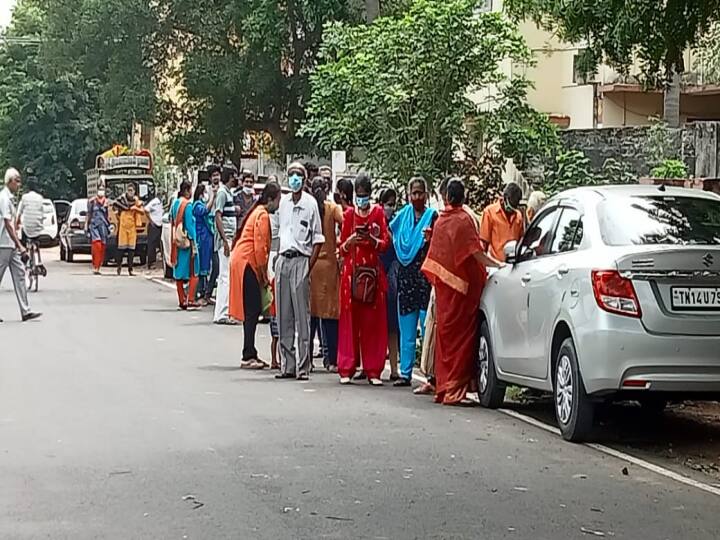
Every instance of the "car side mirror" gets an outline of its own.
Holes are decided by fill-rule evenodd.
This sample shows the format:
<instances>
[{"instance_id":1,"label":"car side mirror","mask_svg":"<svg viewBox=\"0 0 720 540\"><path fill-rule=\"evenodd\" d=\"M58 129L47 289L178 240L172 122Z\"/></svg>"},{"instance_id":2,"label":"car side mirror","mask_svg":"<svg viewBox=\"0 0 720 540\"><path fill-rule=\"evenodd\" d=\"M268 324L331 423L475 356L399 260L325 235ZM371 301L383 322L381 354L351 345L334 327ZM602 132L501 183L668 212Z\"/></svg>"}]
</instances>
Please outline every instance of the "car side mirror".
<instances>
[{"instance_id":1,"label":"car side mirror","mask_svg":"<svg viewBox=\"0 0 720 540\"><path fill-rule=\"evenodd\" d=\"M506 243L503 249L504 250L505 262L508 264L514 264L517 260L517 254L516 256L517 248L517 241L511 241Z\"/></svg>"}]
</instances>

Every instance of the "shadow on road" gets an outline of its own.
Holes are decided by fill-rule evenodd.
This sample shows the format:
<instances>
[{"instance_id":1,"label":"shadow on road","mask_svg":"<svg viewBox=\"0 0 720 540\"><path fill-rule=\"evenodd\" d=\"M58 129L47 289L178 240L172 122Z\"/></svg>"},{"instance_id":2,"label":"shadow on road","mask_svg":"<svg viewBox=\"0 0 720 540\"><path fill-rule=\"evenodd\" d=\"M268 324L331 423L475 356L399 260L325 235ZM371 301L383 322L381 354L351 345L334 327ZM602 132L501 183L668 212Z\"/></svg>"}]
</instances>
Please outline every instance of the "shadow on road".
<instances>
[{"instance_id":1,"label":"shadow on road","mask_svg":"<svg viewBox=\"0 0 720 540\"><path fill-rule=\"evenodd\" d=\"M664 466L678 465L710 476L712 480L720 481L720 404L713 402L687 402L669 406L664 413L647 412L634 402L624 402L599 407L596 416L596 427L593 439L597 442L656 462L661 461ZM551 397L540 397L518 402L507 403L509 408L551 425L557 426Z\"/></svg>"},{"instance_id":2,"label":"shadow on road","mask_svg":"<svg viewBox=\"0 0 720 540\"><path fill-rule=\"evenodd\" d=\"M205 371L217 371L222 372L239 371L241 368L238 366L232 366L211 365L201 366L197 367L197 369Z\"/></svg>"}]
</instances>

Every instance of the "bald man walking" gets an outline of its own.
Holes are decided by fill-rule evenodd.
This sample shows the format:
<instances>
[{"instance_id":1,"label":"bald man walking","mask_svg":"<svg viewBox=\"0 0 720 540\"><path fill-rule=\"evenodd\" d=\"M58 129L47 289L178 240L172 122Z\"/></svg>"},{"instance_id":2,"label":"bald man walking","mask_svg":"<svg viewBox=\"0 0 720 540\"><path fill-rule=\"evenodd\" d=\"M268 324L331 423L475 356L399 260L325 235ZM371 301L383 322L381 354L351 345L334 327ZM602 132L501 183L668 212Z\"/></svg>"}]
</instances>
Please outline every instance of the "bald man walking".
<instances>
[{"instance_id":1,"label":"bald man walking","mask_svg":"<svg viewBox=\"0 0 720 540\"><path fill-rule=\"evenodd\" d=\"M39 318L42 314L33 312L29 308L25 278L25 266L24 261L27 256L27 250L18 237L15 228L15 224L17 219L15 203L15 195L19 190L22 182L20 173L16 169L10 168L5 175L5 187L0 193L0 282L2 282L5 272L9 267L23 322Z\"/></svg>"}]
</instances>

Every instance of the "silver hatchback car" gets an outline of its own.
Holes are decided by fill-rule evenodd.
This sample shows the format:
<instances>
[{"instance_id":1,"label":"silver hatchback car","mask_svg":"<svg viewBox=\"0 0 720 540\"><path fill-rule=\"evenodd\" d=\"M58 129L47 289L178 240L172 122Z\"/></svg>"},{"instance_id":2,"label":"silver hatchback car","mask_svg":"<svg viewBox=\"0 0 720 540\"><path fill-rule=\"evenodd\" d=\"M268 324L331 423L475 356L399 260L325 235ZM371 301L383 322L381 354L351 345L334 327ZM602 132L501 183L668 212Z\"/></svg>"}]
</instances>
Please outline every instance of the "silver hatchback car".
<instances>
[{"instance_id":1,"label":"silver hatchback car","mask_svg":"<svg viewBox=\"0 0 720 540\"><path fill-rule=\"evenodd\" d=\"M502 405L507 383L553 392L558 423L564 438L577 442L586 439L592 429L595 405L601 400L636 399L644 406L661 411L669 399L687 398L700 399L720 396L720 197L712 193L685 189L635 185L580 188L564 192L551 199L538 215L519 244L509 243L505 249L509 265L491 275L482 300L478 374L481 404L490 408Z\"/></svg>"}]
</instances>

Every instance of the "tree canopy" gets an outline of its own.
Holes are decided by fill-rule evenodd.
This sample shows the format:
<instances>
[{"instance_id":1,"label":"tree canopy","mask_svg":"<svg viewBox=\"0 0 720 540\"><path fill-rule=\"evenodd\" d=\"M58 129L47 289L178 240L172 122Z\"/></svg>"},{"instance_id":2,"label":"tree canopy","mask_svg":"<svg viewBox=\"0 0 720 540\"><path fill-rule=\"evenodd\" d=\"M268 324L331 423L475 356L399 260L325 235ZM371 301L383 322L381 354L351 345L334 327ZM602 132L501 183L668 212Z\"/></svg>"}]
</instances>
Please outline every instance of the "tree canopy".
<instances>
[{"instance_id":1,"label":"tree canopy","mask_svg":"<svg viewBox=\"0 0 720 540\"><path fill-rule=\"evenodd\" d=\"M163 48L170 52L169 76L179 93L181 100L166 100L163 120L168 123L172 148L181 160L190 155L203 155L210 148L239 160L242 151L244 132L268 132L280 151L297 151L303 149L303 141L297 137L297 128L303 120L305 107L309 94L308 78L315 65L325 23L329 21L360 21L361 11L359 3L346 0L257 0L213 2L201 2L186 0L165 0L161 17L164 28Z\"/></svg>"},{"instance_id":2,"label":"tree canopy","mask_svg":"<svg viewBox=\"0 0 720 540\"><path fill-rule=\"evenodd\" d=\"M467 118L478 111L468 93L479 92L504 79L500 67L502 61L530 62L530 54L516 28L498 13L477 13L479 2L475 0L415 0L408 10L396 16L381 17L370 26L336 23L327 25L319 56L321 63L311 77L312 96L308 105L308 120L302 129L324 150L362 148L367 155L366 165L387 179L403 182L416 173L432 179L452 170L453 157Z\"/></svg>"},{"instance_id":3,"label":"tree canopy","mask_svg":"<svg viewBox=\"0 0 720 540\"><path fill-rule=\"evenodd\" d=\"M696 45L713 21L720 21L720 0L643 0L621 1L571 0L506 0L505 5L511 15L519 19L532 19L542 27L556 31L562 40L572 43L584 43L588 45L584 56L586 71L592 72L601 60L621 68L628 68L637 58L641 63L646 80L653 82L667 82L672 80L674 74L685 71L683 55L687 48Z\"/></svg>"},{"instance_id":4,"label":"tree canopy","mask_svg":"<svg viewBox=\"0 0 720 540\"><path fill-rule=\"evenodd\" d=\"M0 162L4 167L12 165L22 170L32 170L42 183L44 194L49 197L74 198L84 193L84 171L93 163L95 155L115 143L125 143L135 120L150 123L154 120L157 108L151 41L156 29L149 0L133 0L111 4L90 0L83 0L71 3L60 0L20 0L14 9L11 23L4 33L5 40L0 45Z\"/></svg>"},{"instance_id":5,"label":"tree canopy","mask_svg":"<svg viewBox=\"0 0 720 540\"><path fill-rule=\"evenodd\" d=\"M40 3L32 0L21 0L15 8L12 23L5 33L6 41L0 45L0 161L3 167L14 166L21 170L32 170L42 182L45 195L51 197L74 197L80 194L86 157L107 134L103 132L95 104L97 97L97 87L87 83L77 71L69 71L49 78L41 55L43 32L46 26L45 12Z\"/></svg>"}]
</instances>

